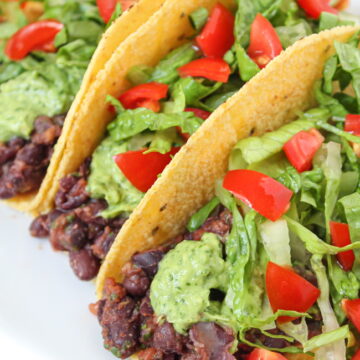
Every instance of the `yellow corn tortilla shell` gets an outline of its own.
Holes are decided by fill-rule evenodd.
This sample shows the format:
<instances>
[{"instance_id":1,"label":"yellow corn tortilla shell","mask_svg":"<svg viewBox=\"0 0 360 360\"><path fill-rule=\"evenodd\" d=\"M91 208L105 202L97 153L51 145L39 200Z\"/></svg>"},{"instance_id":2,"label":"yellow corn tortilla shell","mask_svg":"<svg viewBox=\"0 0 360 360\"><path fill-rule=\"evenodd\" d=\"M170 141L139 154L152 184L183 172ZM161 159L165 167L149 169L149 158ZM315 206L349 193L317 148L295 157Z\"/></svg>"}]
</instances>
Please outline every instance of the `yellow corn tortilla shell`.
<instances>
[{"instance_id":1,"label":"yellow corn tortilla shell","mask_svg":"<svg viewBox=\"0 0 360 360\"><path fill-rule=\"evenodd\" d=\"M56 144L49 168L40 188L39 191L18 196L6 201L7 204L21 211L29 212L36 215L51 209L56 192L50 190L57 186L56 174L67 147L66 145L67 139L73 128L79 122L79 127L84 128L87 126L87 118L85 113L80 111L86 98L87 94L95 85L97 75L104 67L120 44L150 18L152 14L161 8L165 0L139 0L139 2L117 19L103 35L89 65L84 77L81 87L67 115L61 136ZM88 147L87 142L83 142L79 139L76 143L76 147ZM78 113L82 113L82 118L78 118Z\"/></svg>"},{"instance_id":2,"label":"yellow corn tortilla shell","mask_svg":"<svg viewBox=\"0 0 360 360\"><path fill-rule=\"evenodd\" d=\"M226 172L229 154L234 146L239 140L252 134L259 135L278 128L285 123L294 120L299 111L303 111L315 104L313 89L315 81L321 77L325 61L334 53L334 41L345 41L357 31L359 27L340 27L305 38L286 50L257 75L223 105L217 109L177 154L154 185L146 194L140 204L127 221L118 235L100 270L97 280L97 296L101 298L105 279L109 277L122 280L121 270L124 264L129 261L134 253L157 247L182 232L190 216L214 196L214 185L217 179L222 178ZM156 30L160 33L165 26L159 22ZM161 23L167 22L167 13Z\"/></svg>"},{"instance_id":3,"label":"yellow corn tortilla shell","mask_svg":"<svg viewBox=\"0 0 360 360\"><path fill-rule=\"evenodd\" d=\"M57 146L46 177L41 187L40 192L32 204L31 212L34 216L49 211L53 206L59 180L66 175L76 171L86 158L90 156L101 140L106 130L107 124L112 120L113 116L108 110L106 99L107 95L118 96L132 85L125 79L128 72L134 65L144 65L155 66L168 52L187 41L189 37L193 35L194 31L188 20L187 15L201 6L210 9L219 1L213 0L184 0L180 1L168 0L163 1L151 0L159 4L160 9L134 33L130 35L117 47L113 41L106 40L107 54L114 53L103 68L97 67L98 72L94 81L89 80L96 71L89 70L84 83L90 82L80 92L68 115L69 120L65 124L62 137ZM235 2L231 0L219 0L229 8L235 7ZM132 10L131 18L126 22L130 24L136 16L132 15L136 9L135 6ZM15 200L15 205L23 209L22 203ZM125 22L125 13L119 21ZM105 53L99 50L98 55ZM142 5L141 1L138 6Z\"/></svg>"}]
</instances>

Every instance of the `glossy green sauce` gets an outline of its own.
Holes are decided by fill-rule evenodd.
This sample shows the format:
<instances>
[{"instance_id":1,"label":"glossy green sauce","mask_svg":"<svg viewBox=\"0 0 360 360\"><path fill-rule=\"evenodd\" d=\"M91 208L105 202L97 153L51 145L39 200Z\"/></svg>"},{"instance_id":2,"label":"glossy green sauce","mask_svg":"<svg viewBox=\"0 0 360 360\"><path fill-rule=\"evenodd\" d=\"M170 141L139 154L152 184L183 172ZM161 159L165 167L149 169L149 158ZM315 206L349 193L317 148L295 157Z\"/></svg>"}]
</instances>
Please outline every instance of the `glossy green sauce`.
<instances>
[{"instance_id":1,"label":"glossy green sauce","mask_svg":"<svg viewBox=\"0 0 360 360\"><path fill-rule=\"evenodd\" d=\"M216 235L212 234L205 234L200 241L189 241L185 240L180 243L164 257L159 266L159 270L152 282L151 287L150 299L156 315L164 317L171 323L179 333L184 333L190 325L201 320L203 313L210 309L211 303L209 297L211 288L226 291L228 280L228 274L226 264L222 257L222 246Z\"/></svg>"},{"instance_id":2,"label":"glossy green sauce","mask_svg":"<svg viewBox=\"0 0 360 360\"><path fill-rule=\"evenodd\" d=\"M11 80L0 85L0 142L5 142L16 136L24 138L28 138L33 129L33 124L36 117L43 114L50 116L64 112L69 101L67 95L59 91L56 85L51 83L34 71L28 71Z\"/></svg>"},{"instance_id":3,"label":"glossy green sauce","mask_svg":"<svg viewBox=\"0 0 360 360\"><path fill-rule=\"evenodd\" d=\"M101 198L106 200L109 206L101 215L108 218L112 218L122 213L128 213L132 212L143 197L143 193L136 189L126 178L113 160L113 156L133 149L138 146L133 142L140 142L145 141L146 137L139 137L139 136L127 142L118 142L110 137L105 138L93 154L91 165L91 173L88 179L88 190L93 198Z\"/></svg>"}]
</instances>

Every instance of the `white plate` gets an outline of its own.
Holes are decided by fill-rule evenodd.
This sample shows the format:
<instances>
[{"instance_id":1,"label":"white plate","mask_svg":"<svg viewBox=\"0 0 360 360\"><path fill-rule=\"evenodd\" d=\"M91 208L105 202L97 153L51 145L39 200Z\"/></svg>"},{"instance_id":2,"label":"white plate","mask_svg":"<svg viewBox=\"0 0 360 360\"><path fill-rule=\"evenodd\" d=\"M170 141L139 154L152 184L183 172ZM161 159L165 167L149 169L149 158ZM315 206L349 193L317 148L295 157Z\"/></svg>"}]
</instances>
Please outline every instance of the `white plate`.
<instances>
[{"instance_id":1,"label":"white plate","mask_svg":"<svg viewBox=\"0 0 360 360\"><path fill-rule=\"evenodd\" d=\"M0 204L0 359L13 360L25 359L30 360L114 360L113 356L103 349L99 326L95 317L90 314L87 308L87 304L94 300L94 284L86 283L77 280L70 269L67 256L53 252L47 242L31 238L28 234L28 227L31 219ZM352 12L360 14L360 0L352 0Z\"/></svg>"},{"instance_id":2,"label":"white plate","mask_svg":"<svg viewBox=\"0 0 360 360\"><path fill-rule=\"evenodd\" d=\"M31 219L7 208L1 203L0 208L0 319L0 359L13 360L25 359L30 360L76 360L115 359L110 353L103 349L99 326L96 319L87 309L87 305L95 299L93 283L81 282L73 274L68 263L68 257L63 254L53 252L46 240L35 239L29 236L27 230Z\"/></svg>"}]
</instances>

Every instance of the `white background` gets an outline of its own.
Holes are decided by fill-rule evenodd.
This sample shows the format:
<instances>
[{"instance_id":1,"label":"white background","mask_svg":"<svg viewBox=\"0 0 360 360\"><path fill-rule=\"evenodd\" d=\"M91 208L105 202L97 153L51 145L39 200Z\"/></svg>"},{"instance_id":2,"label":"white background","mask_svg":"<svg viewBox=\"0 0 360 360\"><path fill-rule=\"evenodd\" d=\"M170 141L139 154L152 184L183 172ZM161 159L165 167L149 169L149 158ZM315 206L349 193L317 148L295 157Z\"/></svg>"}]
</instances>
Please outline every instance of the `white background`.
<instances>
[{"instance_id":1,"label":"white background","mask_svg":"<svg viewBox=\"0 0 360 360\"><path fill-rule=\"evenodd\" d=\"M47 241L31 238L28 234L28 227L31 219L0 204L0 360L15 360L114 360L113 356L103 349L99 327L96 318L88 312L87 305L95 299L94 290L94 284L79 281L73 274L69 266L67 256L51 251ZM352 0L352 11L360 14L360 0Z\"/></svg>"}]
</instances>

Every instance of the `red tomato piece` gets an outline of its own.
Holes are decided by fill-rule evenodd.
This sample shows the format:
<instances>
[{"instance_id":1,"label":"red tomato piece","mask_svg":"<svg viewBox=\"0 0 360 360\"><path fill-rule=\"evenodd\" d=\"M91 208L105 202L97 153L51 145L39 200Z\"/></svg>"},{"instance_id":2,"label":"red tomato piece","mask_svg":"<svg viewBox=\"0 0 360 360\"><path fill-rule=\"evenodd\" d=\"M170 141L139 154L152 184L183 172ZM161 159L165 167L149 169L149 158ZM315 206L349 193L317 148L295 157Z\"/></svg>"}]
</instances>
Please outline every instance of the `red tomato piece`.
<instances>
[{"instance_id":1,"label":"red tomato piece","mask_svg":"<svg viewBox=\"0 0 360 360\"><path fill-rule=\"evenodd\" d=\"M166 154L162 154L157 152L153 152L145 154L144 153L147 149L135 151L129 151L125 153L121 153L115 156L114 155L114 160L119 168L125 176L132 184L135 187L140 191L147 192L155 182L159 174L161 174L167 165L172 160L172 156L178 152L180 148L176 147Z\"/></svg>"},{"instance_id":2,"label":"red tomato piece","mask_svg":"<svg viewBox=\"0 0 360 360\"><path fill-rule=\"evenodd\" d=\"M310 170L312 166L312 160L316 153L319 149L324 141L324 139L320 132L315 129L312 129L308 131L301 131L293 136L283 147L283 149L289 161L296 169L299 172Z\"/></svg>"},{"instance_id":3,"label":"red tomato piece","mask_svg":"<svg viewBox=\"0 0 360 360\"><path fill-rule=\"evenodd\" d=\"M342 306L343 310L354 325L360 333L360 299L351 300L349 299L343 299L342 302Z\"/></svg>"},{"instance_id":4,"label":"red tomato piece","mask_svg":"<svg viewBox=\"0 0 360 360\"><path fill-rule=\"evenodd\" d=\"M352 114L348 114L345 119L345 123L344 130L355 135L360 135L360 115Z\"/></svg>"},{"instance_id":5,"label":"red tomato piece","mask_svg":"<svg viewBox=\"0 0 360 360\"><path fill-rule=\"evenodd\" d=\"M350 0L339 0L333 7L340 11L342 11L348 8L349 4L350 4Z\"/></svg>"},{"instance_id":6,"label":"red tomato piece","mask_svg":"<svg viewBox=\"0 0 360 360\"><path fill-rule=\"evenodd\" d=\"M34 48L33 50L36 51L42 51L50 53L55 53L57 49L56 48L53 40L52 40L47 43L45 43Z\"/></svg>"},{"instance_id":7,"label":"red tomato piece","mask_svg":"<svg viewBox=\"0 0 360 360\"><path fill-rule=\"evenodd\" d=\"M202 58L200 59L194 60L178 69L179 73L181 77L201 77L206 78L210 80L227 83L227 82L231 72L230 66L225 61L221 59L209 58Z\"/></svg>"},{"instance_id":8,"label":"red tomato piece","mask_svg":"<svg viewBox=\"0 0 360 360\"><path fill-rule=\"evenodd\" d=\"M196 108L192 108L188 107L190 108L185 108L185 111L188 112L193 112L195 116L200 118L204 120L206 120L211 114L210 112L200 109Z\"/></svg>"},{"instance_id":9,"label":"red tomato piece","mask_svg":"<svg viewBox=\"0 0 360 360\"><path fill-rule=\"evenodd\" d=\"M353 356L351 360L360 360L360 349L359 349L354 356Z\"/></svg>"},{"instance_id":10,"label":"red tomato piece","mask_svg":"<svg viewBox=\"0 0 360 360\"><path fill-rule=\"evenodd\" d=\"M340 247L344 247L351 244L351 240L349 228L348 224L330 221L330 228L332 243L335 246ZM354 251L350 250L336 254L337 259L341 266L345 271L349 271L352 269L355 259Z\"/></svg>"},{"instance_id":11,"label":"red tomato piece","mask_svg":"<svg viewBox=\"0 0 360 360\"><path fill-rule=\"evenodd\" d=\"M322 12L327 12L338 15L338 10L329 5L327 0L297 0L298 4L305 12L308 16L312 18L317 19L319 18Z\"/></svg>"},{"instance_id":12,"label":"red tomato piece","mask_svg":"<svg viewBox=\"0 0 360 360\"><path fill-rule=\"evenodd\" d=\"M278 353L270 351L269 350L256 348L251 353L248 358L248 360L286 360L286 358L282 355Z\"/></svg>"},{"instance_id":13,"label":"red tomato piece","mask_svg":"<svg viewBox=\"0 0 360 360\"><path fill-rule=\"evenodd\" d=\"M137 2L139 0L96 0L100 15L103 19L105 23L108 23L110 20L116 7L117 3L121 4L122 11L126 11L127 10Z\"/></svg>"},{"instance_id":14,"label":"red tomato piece","mask_svg":"<svg viewBox=\"0 0 360 360\"><path fill-rule=\"evenodd\" d=\"M283 48L279 37L271 23L262 15L258 14L255 19L251 26L250 39L250 44L248 48L248 54L253 61L261 68L264 68L268 63L282 52Z\"/></svg>"},{"instance_id":15,"label":"red tomato piece","mask_svg":"<svg viewBox=\"0 0 360 360\"><path fill-rule=\"evenodd\" d=\"M327 3L332 7L340 11L346 10L349 6L350 2L350 0L337 0L337 2L335 3L331 0L327 0Z\"/></svg>"},{"instance_id":16,"label":"red tomato piece","mask_svg":"<svg viewBox=\"0 0 360 360\"><path fill-rule=\"evenodd\" d=\"M232 13L225 7L218 2L213 9L205 26L201 32L196 38L196 42L206 57L222 58L226 52L230 49L234 42L234 23L235 19Z\"/></svg>"},{"instance_id":17,"label":"red tomato piece","mask_svg":"<svg viewBox=\"0 0 360 360\"><path fill-rule=\"evenodd\" d=\"M8 57L12 60L20 60L29 54L33 50L41 48L50 43L54 40L56 35L62 30L64 25L59 22L55 20L41 20L27 25L16 32L8 41L6 45L5 52Z\"/></svg>"},{"instance_id":18,"label":"red tomato piece","mask_svg":"<svg viewBox=\"0 0 360 360\"><path fill-rule=\"evenodd\" d=\"M300 312L306 312L316 301L320 295L320 291L309 282L289 268L283 267L271 262L269 262L267 266L266 275L266 289L270 304L274 312L278 310L288 310ZM283 323L291 321L295 319L295 318L284 316L277 319L278 323Z\"/></svg>"},{"instance_id":19,"label":"red tomato piece","mask_svg":"<svg viewBox=\"0 0 360 360\"><path fill-rule=\"evenodd\" d=\"M271 221L276 221L289 209L291 197L294 193L279 182L268 176L256 171L243 169L229 171L226 175L223 182L223 187L232 193L236 197Z\"/></svg>"},{"instance_id":20,"label":"red tomato piece","mask_svg":"<svg viewBox=\"0 0 360 360\"><path fill-rule=\"evenodd\" d=\"M153 111L154 112L159 112L161 108L160 102L157 100L153 100L148 99L144 100L140 100L136 105L137 108L146 108Z\"/></svg>"},{"instance_id":21,"label":"red tomato piece","mask_svg":"<svg viewBox=\"0 0 360 360\"><path fill-rule=\"evenodd\" d=\"M138 85L128 90L118 97L119 101L121 102L125 109L134 109L141 106L138 105L145 100L153 100L157 101L166 97L168 90L168 85L160 83L154 82L150 82L152 83L147 83Z\"/></svg>"}]
</instances>

